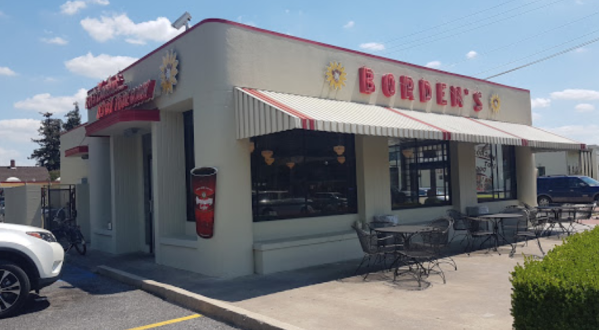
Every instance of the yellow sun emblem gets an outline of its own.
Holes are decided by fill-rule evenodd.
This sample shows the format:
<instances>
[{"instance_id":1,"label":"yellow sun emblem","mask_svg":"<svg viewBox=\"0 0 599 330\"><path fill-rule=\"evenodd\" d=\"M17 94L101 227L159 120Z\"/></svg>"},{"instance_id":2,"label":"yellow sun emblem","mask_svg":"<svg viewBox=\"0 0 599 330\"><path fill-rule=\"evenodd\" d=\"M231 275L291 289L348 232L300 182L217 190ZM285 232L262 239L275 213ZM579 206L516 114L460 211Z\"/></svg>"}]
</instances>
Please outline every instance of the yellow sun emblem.
<instances>
[{"instance_id":1,"label":"yellow sun emblem","mask_svg":"<svg viewBox=\"0 0 599 330\"><path fill-rule=\"evenodd\" d=\"M501 102L500 97L496 94L491 97L490 102L491 108L494 113L498 113L500 110L501 106Z\"/></svg>"},{"instance_id":2,"label":"yellow sun emblem","mask_svg":"<svg viewBox=\"0 0 599 330\"><path fill-rule=\"evenodd\" d=\"M162 64L160 68L161 73L160 75L162 92L165 94L169 94L173 92L173 87L177 84L178 64L179 62L176 57L177 57L176 53L171 50L163 57Z\"/></svg>"},{"instance_id":3,"label":"yellow sun emblem","mask_svg":"<svg viewBox=\"0 0 599 330\"><path fill-rule=\"evenodd\" d=\"M331 62L327 68L326 74L326 80L329 84L330 88L335 88L333 89L339 90L345 85L346 77L346 73L344 67L339 63L335 62Z\"/></svg>"}]
</instances>

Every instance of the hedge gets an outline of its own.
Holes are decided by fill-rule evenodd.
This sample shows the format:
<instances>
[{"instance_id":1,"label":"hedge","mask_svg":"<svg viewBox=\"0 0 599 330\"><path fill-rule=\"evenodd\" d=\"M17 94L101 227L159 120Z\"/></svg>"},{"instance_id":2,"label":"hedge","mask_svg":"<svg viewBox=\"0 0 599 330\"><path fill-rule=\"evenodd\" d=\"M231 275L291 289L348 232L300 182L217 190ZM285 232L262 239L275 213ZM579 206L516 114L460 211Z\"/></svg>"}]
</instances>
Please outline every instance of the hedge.
<instances>
[{"instance_id":1,"label":"hedge","mask_svg":"<svg viewBox=\"0 0 599 330\"><path fill-rule=\"evenodd\" d=\"M579 233L570 236L565 239L563 244L554 248L541 260L535 260L531 257L525 257L524 266L517 264L510 280L513 286L511 315L515 318L513 325L515 330L540 329L599 329L599 226L592 230Z\"/></svg>"}]
</instances>

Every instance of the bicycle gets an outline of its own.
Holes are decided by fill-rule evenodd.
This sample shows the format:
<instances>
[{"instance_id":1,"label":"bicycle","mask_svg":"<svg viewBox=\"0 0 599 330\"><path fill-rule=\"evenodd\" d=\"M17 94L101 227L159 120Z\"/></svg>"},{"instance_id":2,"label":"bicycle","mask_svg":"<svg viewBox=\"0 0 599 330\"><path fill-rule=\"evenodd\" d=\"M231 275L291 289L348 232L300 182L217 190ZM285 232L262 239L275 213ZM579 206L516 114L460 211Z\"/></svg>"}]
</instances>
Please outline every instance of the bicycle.
<instances>
[{"instance_id":1,"label":"bicycle","mask_svg":"<svg viewBox=\"0 0 599 330\"><path fill-rule=\"evenodd\" d=\"M56 216L52 219L58 225L50 231L55 235L58 242L63 246L65 253L69 251L74 247L80 255L86 255L86 241L78 225L76 225L73 217L66 218L66 216L63 207L57 211ZM62 220L60 217L61 210L64 217Z\"/></svg>"}]
</instances>

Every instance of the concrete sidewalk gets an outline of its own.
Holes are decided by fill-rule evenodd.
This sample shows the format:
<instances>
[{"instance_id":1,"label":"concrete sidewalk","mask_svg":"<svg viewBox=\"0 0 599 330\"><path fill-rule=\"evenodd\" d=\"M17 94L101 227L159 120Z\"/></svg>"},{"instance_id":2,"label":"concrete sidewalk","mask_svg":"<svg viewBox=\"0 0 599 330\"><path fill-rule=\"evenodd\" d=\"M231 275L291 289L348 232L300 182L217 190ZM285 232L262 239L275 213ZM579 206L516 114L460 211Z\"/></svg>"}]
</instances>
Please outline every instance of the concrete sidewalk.
<instances>
[{"instance_id":1,"label":"concrete sidewalk","mask_svg":"<svg viewBox=\"0 0 599 330\"><path fill-rule=\"evenodd\" d=\"M361 276L351 276L360 260L326 265L268 275L257 275L231 279L218 279L158 265L153 262L153 257L144 255L113 256L92 250L84 257L69 252L66 262L94 270L101 264L116 269L116 273L124 272L139 276L138 280L148 279L151 285L156 282L163 283L169 288L188 291L211 302L215 302L243 314L232 321L204 311L199 312L245 328L244 316L249 329L360 329L380 327L408 329L434 328L451 329L511 329L512 319L510 313L511 295L510 273L516 264L523 264L523 255L540 255L536 242L532 241L525 247L518 246L517 254L513 258L509 258L510 246L500 246L501 256L496 252L478 251L470 256L463 254L453 256L458 266L457 272L448 265L444 267L447 283L443 284L440 276L432 274L429 279L431 286L419 291L416 282L409 277L403 277L394 283L390 272L376 272L363 281ZM541 239L545 252L561 242L561 238L550 236ZM257 318L254 323L248 323L251 318ZM160 287L159 292L166 290Z\"/></svg>"}]
</instances>

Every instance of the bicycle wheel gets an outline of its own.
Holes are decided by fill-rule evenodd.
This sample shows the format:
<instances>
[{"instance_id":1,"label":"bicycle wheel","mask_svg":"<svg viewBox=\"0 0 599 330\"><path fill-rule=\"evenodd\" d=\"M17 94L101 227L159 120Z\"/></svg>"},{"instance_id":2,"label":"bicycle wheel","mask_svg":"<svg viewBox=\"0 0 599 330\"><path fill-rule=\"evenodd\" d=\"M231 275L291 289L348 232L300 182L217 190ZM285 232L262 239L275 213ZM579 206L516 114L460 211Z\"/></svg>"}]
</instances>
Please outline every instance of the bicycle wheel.
<instances>
[{"instance_id":1,"label":"bicycle wheel","mask_svg":"<svg viewBox=\"0 0 599 330\"><path fill-rule=\"evenodd\" d=\"M70 249L71 245L70 240L67 236L65 232L62 230L57 230L52 232L55 236L57 241L62 247L65 252L66 252Z\"/></svg>"},{"instance_id":2,"label":"bicycle wheel","mask_svg":"<svg viewBox=\"0 0 599 330\"><path fill-rule=\"evenodd\" d=\"M79 229L75 229L73 235L74 240L71 242L79 254L84 255L86 254L86 243L84 238L82 234Z\"/></svg>"}]
</instances>

